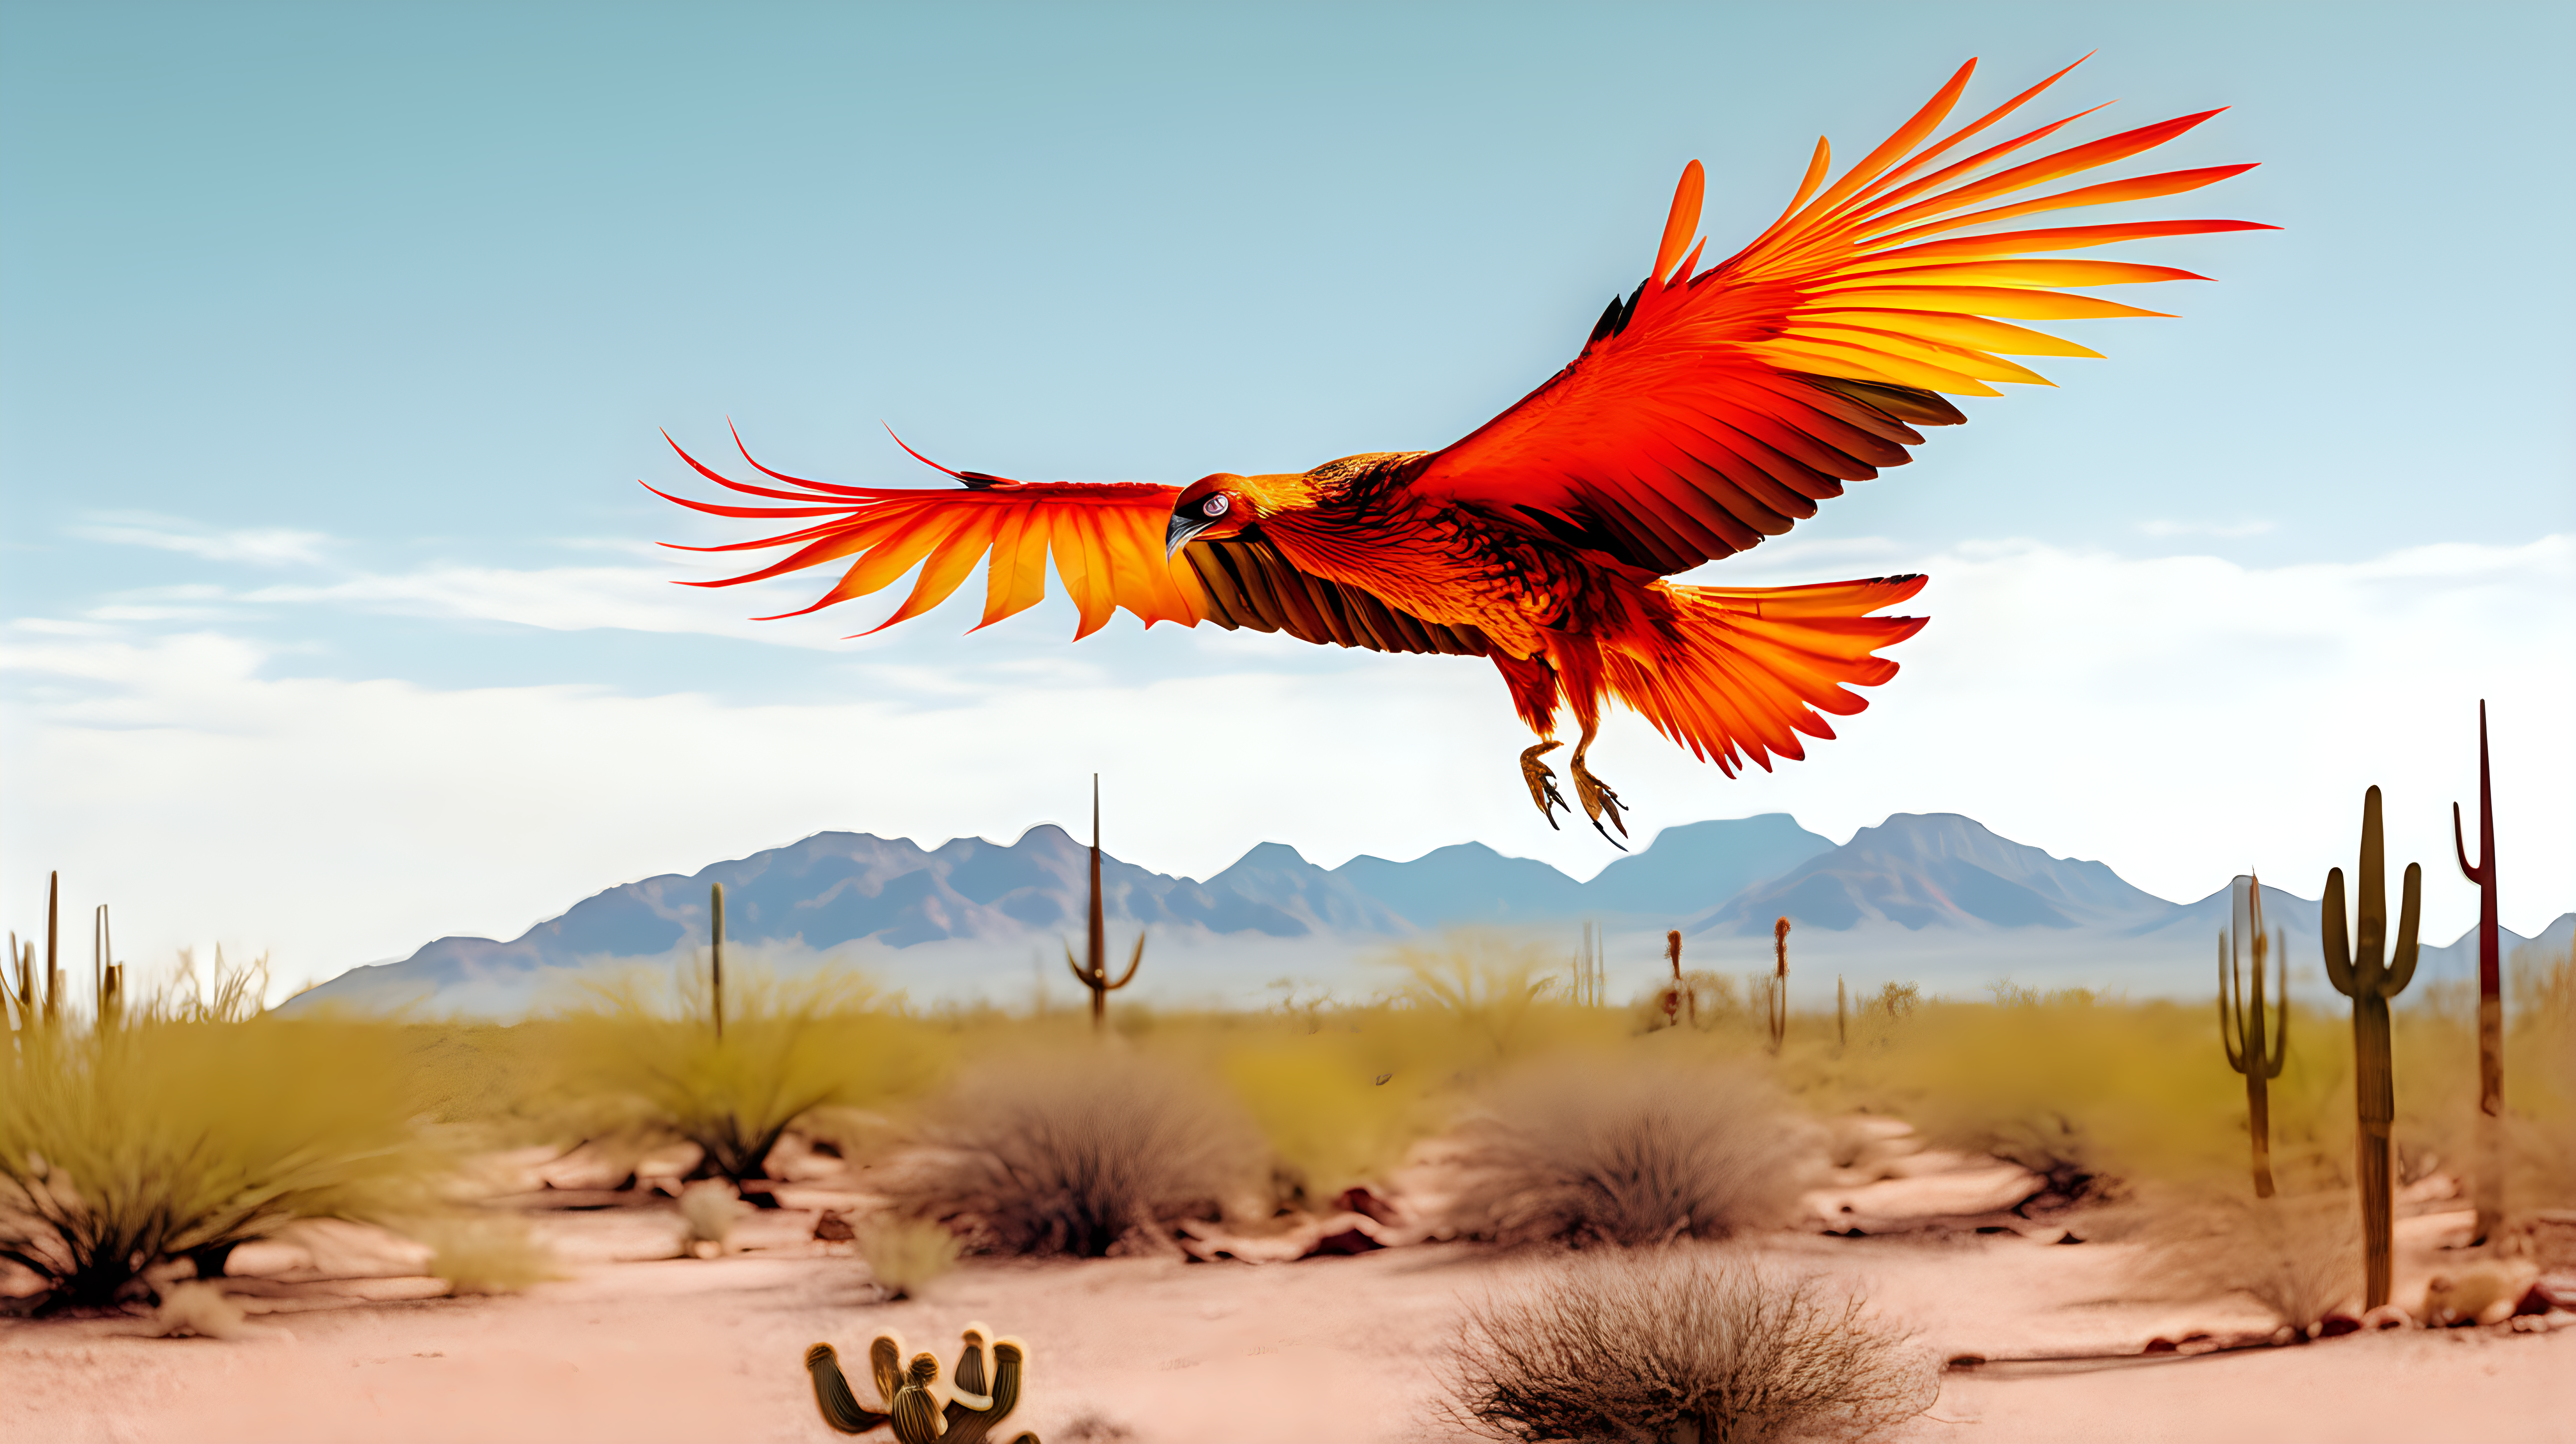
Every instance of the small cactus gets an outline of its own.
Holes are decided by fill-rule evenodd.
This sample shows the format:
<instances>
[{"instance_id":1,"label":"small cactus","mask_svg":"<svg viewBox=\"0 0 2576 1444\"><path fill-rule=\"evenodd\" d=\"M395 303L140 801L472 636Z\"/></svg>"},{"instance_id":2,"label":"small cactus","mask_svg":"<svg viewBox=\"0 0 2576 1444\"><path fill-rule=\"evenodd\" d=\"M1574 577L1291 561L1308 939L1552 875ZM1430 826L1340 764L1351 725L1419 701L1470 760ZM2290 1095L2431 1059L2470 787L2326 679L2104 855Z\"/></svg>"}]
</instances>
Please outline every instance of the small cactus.
<instances>
[{"instance_id":1,"label":"small cactus","mask_svg":"<svg viewBox=\"0 0 2576 1444\"><path fill-rule=\"evenodd\" d=\"M2480 888L2479 939L2479 1006L2478 1023L2480 1103L2474 1196L2475 1218L2472 1243L2483 1244L2495 1235L2503 1213L2502 1064L2503 1043L2497 877L2485 705L2482 699L2479 706L2480 862L2473 866L2467 856L2458 804L2454 802L2455 849L2463 875Z\"/></svg>"},{"instance_id":2,"label":"small cactus","mask_svg":"<svg viewBox=\"0 0 2576 1444\"><path fill-rule=\"evenodd\" d=\"M1669 1023L1678 1025L1687 1006L1688 1022L1697 1027L1696 994L1684 979L1681 967L1682 936L1678 930L1669 930L1667 936L1668 956L1672 977L1671 987L1663 994L1662 1005Z\"/></svg>"},{"instance_id":3,"label":"small cactus","mask_svg":"<svg viewBox=\"0 0 2576 1444\"><path fill-rule=\"evenodd\" d=\"M1092 1020L1095 1032L1106 1030L1106 994L1126 986L1134 979L1146 940L1140 932L1125 973L1112 982L1109 978L1105 957L1106 938L1101 879L1101 851L1099 841L1098 775L1094 775L1094 839L1090 852L1090 894L1088 918L1088 967L1075 961L1069 946L1066 951L1067 964L1077 981L1090 991Z\"/></svg>"},{"instance_id":4,"label":"small cactus","mask_svg":"<svg viewBox=\"0 0 2576 1444\"><path fill-rule=\"evenodd\" d=\"M2270 1163L2267 1081L2279 1078L2285 1060L2287 1005L2286 944L2279 968L2280 995L2267 1053L2265 1003L2268 944L2264 933L2258 877L2243 878L2246 915L2233 930L2221 932L2218 945L2219 983L2218 1000L2223 1047L2230 1067L2245 1077L2254 1186L2257 1198L2271 1198L2276 1191ZM2250 950L2240 940L2250 935Z\"/></svg>"},{"instance_id":5,"label":"small cactus","mask_svg":"<svg viewBox=\"0 0 2576 1444\"><path fill-rule=\"evenodd\" d=\"M963 1331L963 1348L944 1409L934 1394L941 1369L935 1355L924 1351L905 1363L900 1335L880 1333L870 1346L871 1374L885 1408L865 1406L853 1394L830 1343L816 1343L806 1351L805 1360L822 1418L835 1431L856 1435L890 1423L898 1444L982 1444L1016 1406L1025 1377L1027 1349L1018 1339L993 1339L988 1326L970 1322ZM988 1385L984 1354L989 1339L995 1369ZM1010 1444L1040 1444L1035 1434L1023 1431Z\"/></svg>"},{"instance_id":6,"label":"small cactus","mask_svg":"<svg viewBox=\"0 0 2576 1444\"><path fill-rule=\"evenodd\" d=\"M2393 950L2384 952L2387 936L2381 791L2374 785L2365 794L2353 945L2348 947L2344 876L2340 868L2330 869L2322 905L2321 928L2325 968L2335 988L2353 1000L2356 1109L2359 1123L2357 1147L2365 1250L2365 1310L2387 1304L2391 1290L2393 1209L2390 1130L2394 1114L2390 1045L2390 1001L2409 985L2416 967L2421 884L2421 865L2409 863L2404 874L2399 931Z\"/></svg>"}]
</instances>

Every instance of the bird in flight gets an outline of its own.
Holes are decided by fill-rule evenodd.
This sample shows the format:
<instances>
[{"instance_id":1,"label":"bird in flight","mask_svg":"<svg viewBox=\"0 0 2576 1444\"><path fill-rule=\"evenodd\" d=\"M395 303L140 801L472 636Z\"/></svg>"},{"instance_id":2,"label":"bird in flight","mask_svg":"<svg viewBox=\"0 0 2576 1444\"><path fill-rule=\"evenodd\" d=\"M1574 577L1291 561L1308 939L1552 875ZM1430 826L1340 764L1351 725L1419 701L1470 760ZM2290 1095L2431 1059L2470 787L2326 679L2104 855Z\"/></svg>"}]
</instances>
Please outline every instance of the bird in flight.
<instances>
[{"instance_id":1,"label":"bird in flight","mask_svg":"<svg viewBox=\"0 0 2576 1444\"><path fill-rule=\"evenodd\" d=\"M768 506L666 498L709 515L801 523L779 534L692 551L794 550L764 568L696 586L728 586L851 558L837 585L794 616L881 590L919 566L910 595L876 631L937 607L983 562L986 626L1043 600L1048 557L1079 612L1078 641L1123 607L1143 621L1256 629L1349 648L1490 658L1536 742L1520 755L1521 777L1549 825L1566 805L1549 764L1561 705L1581 730L1568 764L1576 800L1597 831L1627 833L1620 796L1587 767L1605 699L1615 699L1728 776L1835 736L1822 714L1853 715L1898 666L1878 653L1920 630L1925 618L1873 615L1916 594L1926 579L1914 574L1770 589L1677 584L1669 578L1786 532L1846 484L1908 461L1925 428L1964 422L1948 395L1999 396L1992 383L2050 384L2009 356L2097 357L2099 353L2016 322L2166 315L2063 289L2205 279L2174 267L2056 255L2134 239L2274 227L2236 220L2188 219L2027 228L2008 224L2041 213L2185 193L2253 168L2227 164L2031 192L2153 149L2219 113L2202 111L2013 162L2092 110L1969 147L2075 67L2071 66L1936 139L1976 67L1972 59L1898 131L1830 183L1831 147L1820 138L1797 193L1774 223L1729 259L1701 268L1702 165L1685 166L1648 277L1605 309L1573 361L1485 425L1443 449L1346 455L1299 474L1210 474L1188 484L1025 482L937 465L960 487L872 488L792 478L742 455L763 480L734 481L672 446L703 478Z\"/></svg>"}]
</instances>

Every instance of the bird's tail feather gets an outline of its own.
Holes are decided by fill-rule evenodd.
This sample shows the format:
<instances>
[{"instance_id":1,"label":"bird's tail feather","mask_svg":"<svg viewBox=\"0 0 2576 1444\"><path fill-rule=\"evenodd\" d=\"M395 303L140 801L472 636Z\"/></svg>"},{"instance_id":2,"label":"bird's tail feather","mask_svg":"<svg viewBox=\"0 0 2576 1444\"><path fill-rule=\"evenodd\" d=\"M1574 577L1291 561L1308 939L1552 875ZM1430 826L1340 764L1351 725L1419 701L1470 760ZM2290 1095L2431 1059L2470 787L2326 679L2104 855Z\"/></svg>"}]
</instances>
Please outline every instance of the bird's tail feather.
<instances>
[{"instance_id":1,"label":"bird's tail feather","mask_svg":"<svg viewBox=\"0 0 2576 1444\"><path fill-rule=\"evenodd\" d=\"M1803 760L1801 734L1827 740L1836 735L1818 711L1847 716L1863 710L1867 701L1847 688L1880 684L1896 674L1897 663L1874 654L1917 633L1928 619L1866 615L1916 595L1927 578L1909 575L1773 589L1723 588L1656 583L1651 589L1670 610L1649 657L1604 649L1603 678L1612 693L1666 735L1732 776L1746 758L1769 771L1771 755Z\"/></svg>"}]
</instances>

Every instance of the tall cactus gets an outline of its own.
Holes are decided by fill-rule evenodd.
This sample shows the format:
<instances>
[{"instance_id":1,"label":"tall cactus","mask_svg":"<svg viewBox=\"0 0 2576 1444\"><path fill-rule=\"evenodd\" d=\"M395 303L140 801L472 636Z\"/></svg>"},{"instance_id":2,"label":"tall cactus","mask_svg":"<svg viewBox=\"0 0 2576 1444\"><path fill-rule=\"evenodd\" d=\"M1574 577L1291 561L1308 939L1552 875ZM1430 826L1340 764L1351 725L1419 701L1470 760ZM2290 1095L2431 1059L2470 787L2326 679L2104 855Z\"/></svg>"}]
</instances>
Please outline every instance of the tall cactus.
<instances>
[{"instance_id":1,"label":"tall cactus","mask_svg":"<svg viewBox=\"0 0 2576 1444\"><path fill-rule=\"evenodd\" d=\"M1112 982L1109 978L1105 956L1106 938L1102 887L1098 774L1094 776L1094 838L1090 851L1090 891L1088 917L1088 967L1075 961L1068 946L1067 963L1077 981L1090 991L1092 1021L1095 1033L1106 1030L1106 995L1131 983L1140 964L1146 938L1140 933L1125 973Z\"/></svg>"},{"instance_id":2,"label":"tall cactus","mask_svg":"<svg viewBox=\"0 0 2576 1444\"><path fill-rule=\"evenodd\" d=\"M2475 1219L2473 1242L2483 1244L2495 1235L2503 1214L2504 1159L2501 1135L2503 1044L2497 878L2485 702L2479 704L2480 863L2472 866L2466 853L2458 803L2453 803L2455 848L2462 873L2481 890L2478 932L2480 997L2478 1022L2480 1106L2477 1144L2478 1156L2474 1193Z\"/></svg>"},{"instance_id":3,"label":"tall cactus","mask_svg":"<svg viewBox=\"0 0 2576 1444\"><path fill-rule=\"evenodd\" d=\"M2267 1081L2279 1078L2285 1059L2288 1004L2286 949L2280 961L2277 1015L2267 1050L2265 1004L2268 945L2263 926L2258 877L2247 876L2241 894L2244 916L2220 934L2218 1003L2223 1047L2230 1067L2245 1077L2252 1153L2252 1174L2257 1198L2270 1198L2276 1192L2270 1161ZM2247 976L2240 978L2240 963L2250 961ZM2239 941L2250 934L2250 949ZM2250 960L2240 957L2250 951Z\"/></svg>"},{"instance_id":4,"label":"tall cactus","mask_svg":"<svg viewBox=\"0 0 2576 1444\"><path fill-rule=\"evenodd\" d=\"M2357 1148L2365 1249L2365 1309L2387 1303L2392 1281L2392 1194L2390 1130L2394 1114L2390 1043L2390 1001L2408 986L2416 969L2421 882L2420 864L2408 863L2404 876L2399 930L2393 951L2383 952L2387 940L2381 791L2375 784L2367 790L2364 802L2354 946L2348 946L2342 869L2330 869L2322 904L2321 927L2325 968L2335 988L2353 999Z\"/></svg>"},{"instance_id":5,"label":"tall cactus","mask_svg":"<svg viewBox=\"0 0 2576 1444\"><path fill-rule=\"evenodd\" d=\"M723 885L719 882L711 885L711 1004L713 1029L716 1041L721 1044L724 1032L724 980L723 963L725 910Z\"/></svg>"},{"instance_id":6,"label":"tall cactus","mask_svg":"<svg viewBox=\"0 0 2576 1444\"><path fill-rule=\"evenodd\" d=\"M1787 1019L1786 994L1787 963L1786 940L1791 930L1790 920L1784 916L1777 919L1774 930L1776 966L1768 997L1768 1025L1770 1050L1776 1055L1784 1044Z\"/></svg>"}]
</instances>

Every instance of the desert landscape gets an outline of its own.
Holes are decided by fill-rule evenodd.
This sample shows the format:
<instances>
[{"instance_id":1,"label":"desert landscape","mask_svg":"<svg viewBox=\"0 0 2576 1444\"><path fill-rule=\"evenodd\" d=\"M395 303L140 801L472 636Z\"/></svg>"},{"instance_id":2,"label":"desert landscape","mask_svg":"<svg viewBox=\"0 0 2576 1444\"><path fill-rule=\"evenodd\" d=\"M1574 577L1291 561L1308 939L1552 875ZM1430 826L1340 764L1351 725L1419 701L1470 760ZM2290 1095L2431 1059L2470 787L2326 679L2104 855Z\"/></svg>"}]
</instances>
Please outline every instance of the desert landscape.
<instances>
[{"instance_id":1,"label":"desert landscape","mask_svg":"<svg viewBox=\"0 0 2576 1444\"><path fill-rule=\"evenodd\" d=\"M2576 378L2564 151L2576 7L2515 4L1429 4L797 4L0 0L0 1439L108 1443L869 1441L873 1444L1953 1444L2576 1439L2576 504L2563 421Z\"/></svg>"},{"instance_id":2,"label":"desert landscape","mask_svg":"<svg viewBox=\"0 0 2576 1444\"><path fill-rule=\"evenodd\" d=\"M2428 1085L2474 1075L2475 1021L2457 989L2396 1012L2399 1113L2389 1303L2366 1308L2348 1029L2302 1016L2268 1095L2275 1197L2250 1185L2244 1090L2202 1007L1999 988L1985 1001L1925 999L1899 984L1826 1015L1772 1008L1773 980L1684 971L1676 986L1613 1003L1589 970L1501 934L1457 934L1390 955L1380 996L1235 1013L1160 1014L1099 990L1100 1013L911 1012L844 974L792 981L637 978L520 1024L413 1024L322 1013L242 1017L241 987L131 1001L101 1029L22 1009L6 1095L10 1317L0 1324L0 1378L15 1430L60 1440L831 1438L805 1350L833 1344L863 1409L890 1405L860 1363L881 1334L952 1369L968 1328L1025 1349L1016 1398L991 1437L1139 1441L1509 1438L2117 1438L2420 1437L2470 1406L2494 1438L2565 1438L2576 1345L2576 1195L2569 958L2526 947L2515 959L2507 1213L2475 1243L2472 1089ZM927 1392L955 1418L992 1403L945 1373ZM1623 1427L1532 1415L1534 1397ZM327 1073L343 1086L325 1098L284 1085Z\"/></svg>"}]
</instances>

